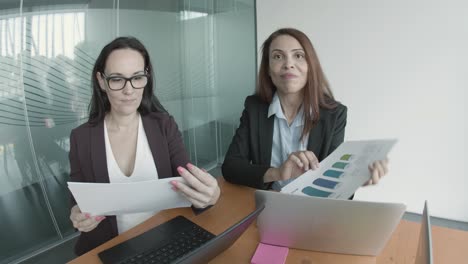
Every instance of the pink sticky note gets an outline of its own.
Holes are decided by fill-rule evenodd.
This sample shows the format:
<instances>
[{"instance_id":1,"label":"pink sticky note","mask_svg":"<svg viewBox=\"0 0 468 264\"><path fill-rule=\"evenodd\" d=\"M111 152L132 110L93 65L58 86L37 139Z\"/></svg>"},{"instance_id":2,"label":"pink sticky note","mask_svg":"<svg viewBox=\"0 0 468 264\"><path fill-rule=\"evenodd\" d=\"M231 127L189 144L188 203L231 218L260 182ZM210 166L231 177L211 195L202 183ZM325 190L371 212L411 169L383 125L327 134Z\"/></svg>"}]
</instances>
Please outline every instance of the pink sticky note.
<instances>
[{"instance_id":1,"label":"pink sticky note","mask_svg":"<svg viewBox=\"0 0 468 264\"><path fill-rule=\"evenodd\" d=\"M254 255L251 260L251 264L284 264L289 250L287 247L276 246L259 243Z\"/></svg>"}]
</instances>

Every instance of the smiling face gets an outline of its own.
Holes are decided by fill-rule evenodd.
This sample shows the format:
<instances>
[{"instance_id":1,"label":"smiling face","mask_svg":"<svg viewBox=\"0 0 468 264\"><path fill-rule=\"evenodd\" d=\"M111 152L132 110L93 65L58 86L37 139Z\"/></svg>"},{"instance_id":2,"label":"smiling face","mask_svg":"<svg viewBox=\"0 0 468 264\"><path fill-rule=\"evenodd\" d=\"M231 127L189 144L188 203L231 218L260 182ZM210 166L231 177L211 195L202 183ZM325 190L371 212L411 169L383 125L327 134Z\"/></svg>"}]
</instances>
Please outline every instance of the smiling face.
<instances>
[{"instance_id":1,"label":"smiling face","mask_svg":"<svg viewBox=\"0 0 468 264\"><path fill-rule=\"evenodd\" d=\"M277 89L277 92L281 95L295 94L301 92L307 81L308 64L307 63L304 50L300 43L294 38L288 35L280 35L273 40L269 49L269 74L273 83Z\"/></svg>"},{"instance_id":2,"label":"smiling face","mask_svg":"<svg viewBox=\"0 0 468 264\"><path fill-rule=\"evenodd\" d=\"M143 94L145 88L135 90L129 80L123 89L115 91L110 89L106 80L102 73L107 77L123 77L128 78L140 75L145 73L145 65L143 56L137 51L130 49L118 49L111 52L107 59L104 72L103 73L97 72L96 74L100 87L107 95L111 106L110 111L115 114L122 115L130 115L135 114L141 102Z\"/></svg>"}]
</instances>

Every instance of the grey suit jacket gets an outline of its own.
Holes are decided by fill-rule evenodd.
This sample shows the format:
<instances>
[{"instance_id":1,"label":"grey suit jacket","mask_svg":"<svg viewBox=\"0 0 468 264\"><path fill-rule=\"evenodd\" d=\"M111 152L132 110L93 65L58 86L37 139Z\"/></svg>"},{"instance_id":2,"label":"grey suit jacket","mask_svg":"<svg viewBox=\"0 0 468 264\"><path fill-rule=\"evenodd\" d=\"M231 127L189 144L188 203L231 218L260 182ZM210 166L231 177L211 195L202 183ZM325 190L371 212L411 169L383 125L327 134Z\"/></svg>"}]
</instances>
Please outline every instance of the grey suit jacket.
<instances>
[{"instance_id":1,"label":"grey suit jacket","mask_svg":"<svg viewBox=\"0 0 468 264\"><path fill-rule=\"evenodd\" d=\"M70 180L76 182L86 182L109 183L109 178L107 166L103 120L99 124L93 125L86 123L72 130L70 137L70 151L69 155L70 163ZM172 116L166 113L150 113L142 117L142 122L157 170L159 178L164 178L178 176L177 167L186 165L189 161L180 132ZM81 255L101 244L118 235L116 216L107 216L95 229L89 232L82 232L75 246L75 254ZM72 196L72 205L77 204Z\"/></svg>"},{"instance_id":2,"label":"grey suit jacket","mask_svg":"<svg viewBox=\"0 0 468 264\"><path fill-rule=\"evenodd\" d=\"M244 185L260 189L267 189L270 185L264 183L263 178L264 174L270 167L273 136L274 116L268 117L269 104L262 101L255 94L246 98L242 115L240 120L240 124L233 138L225 157L222 167L222 172L225 179L232 183ZM344 140L347 112L347 107L339 103L336 108L331 110L320 108L320 121L310 130L308 140L307 149L313 152L320 161L324 159L340 145Z\"/></svg>"}]
</instances>

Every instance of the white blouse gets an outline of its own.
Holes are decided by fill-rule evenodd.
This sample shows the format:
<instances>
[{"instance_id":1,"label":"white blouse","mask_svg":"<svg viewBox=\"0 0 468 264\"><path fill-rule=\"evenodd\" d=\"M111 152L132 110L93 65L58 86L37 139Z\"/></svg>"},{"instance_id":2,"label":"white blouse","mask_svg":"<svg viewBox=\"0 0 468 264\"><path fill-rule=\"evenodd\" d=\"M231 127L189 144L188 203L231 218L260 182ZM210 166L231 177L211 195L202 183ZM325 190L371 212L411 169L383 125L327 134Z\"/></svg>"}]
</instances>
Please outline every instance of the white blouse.
<instances>
[{"instance_id":1,"label":"white blouse","mask_svg":"<svg viewBox=\"0 0 468 264\"><path fill-rule=\"evenodd\" d=\"M104 121L104 127L106 151L106 156L109 178L111 183L124 183L144 181L158 179L158 174L145 132L143 126L141 116L139 118L137 142L134 170L130 176L125 176L119 167L114 157L108 135L106 123ZM116 215L118 231L120 234L143 222L155 214L157 212L145 212L141 213L137 213ZM132 197L128 197L128 199L132 199Z\"/></svg>"}]
</instances>

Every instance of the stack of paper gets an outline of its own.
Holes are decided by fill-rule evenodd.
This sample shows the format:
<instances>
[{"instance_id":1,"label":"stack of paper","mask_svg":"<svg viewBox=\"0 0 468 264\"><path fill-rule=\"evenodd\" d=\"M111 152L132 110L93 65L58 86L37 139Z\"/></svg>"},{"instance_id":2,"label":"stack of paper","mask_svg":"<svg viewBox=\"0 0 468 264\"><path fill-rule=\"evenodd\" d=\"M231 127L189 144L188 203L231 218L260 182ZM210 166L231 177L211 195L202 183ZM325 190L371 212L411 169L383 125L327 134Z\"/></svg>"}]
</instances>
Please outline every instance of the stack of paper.
<instances>
[{"instance_id":1,"label":"stack of paper","mask_svg":"<svg viewBox=\"0 0 468 264\"><path fill-rule=\"evenodd\" d=\"M89 213L93 215L117 215L131 213L136 213L150 211L158 211L166 209L191 206L191 204L184 196L171 189L170 181L175 180L185 182L180 176L176 178L168 178L146 181L127 183L94 183L68 182L68 187L72 193L81 211Z\"/></svg>"},{"instance_id":2,"label":"stack of paper","mask_svg":"<svg viewBox=\"0 0 468 264\"><path fill-rule=\"evenodd\" d=\"M385 159L390 151L397 141L396 139L385 139L381 140L355 141L348 141L343 143L332 153L320 163L320 168L316 170L310 170L305 173L281 189L281 192L286 193L310 196L324 197L342 199L347 199L353 195L359 187L363 185L371 176L368 167L373 161Z\"/></svg>"}]
</instances>

